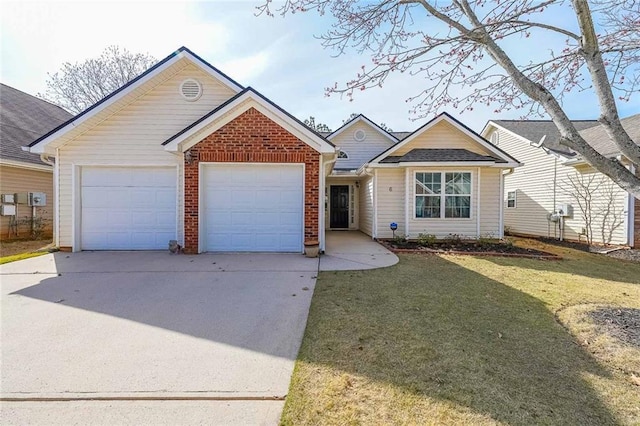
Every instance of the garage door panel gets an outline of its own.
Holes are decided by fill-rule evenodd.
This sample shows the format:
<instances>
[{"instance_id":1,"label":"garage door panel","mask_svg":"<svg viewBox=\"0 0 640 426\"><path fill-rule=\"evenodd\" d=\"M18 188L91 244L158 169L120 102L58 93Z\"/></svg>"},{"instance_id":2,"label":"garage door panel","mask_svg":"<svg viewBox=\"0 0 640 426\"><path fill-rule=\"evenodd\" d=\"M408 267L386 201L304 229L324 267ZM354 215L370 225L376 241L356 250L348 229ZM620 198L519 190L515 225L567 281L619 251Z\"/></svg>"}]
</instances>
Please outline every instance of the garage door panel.
<instances>
[{"instance_id":1,"label":"garage door panel","mask_svg":"<svg viewBox=\"0 0 640 426\"><path fill-rule=\"evenodd\" d=\"M203 247L205 251L265 251L298 252L302 250L303 196L303 168L299 165L209 165L203 171Z\"/></svg>"},{"instance_id":2,"label":"garage door panel","mask_svg":"<svg viewBox=\"0 0 640 426\"><path fill-rule=\"evenodd\" d=\"M169 240L176 238L176 168L139 168L135 169L119 167L108 168L100 167L90 167L82 169L81 216L82 248L92 250L118 250L165 249Z\"/></svg>"}]
</instances>

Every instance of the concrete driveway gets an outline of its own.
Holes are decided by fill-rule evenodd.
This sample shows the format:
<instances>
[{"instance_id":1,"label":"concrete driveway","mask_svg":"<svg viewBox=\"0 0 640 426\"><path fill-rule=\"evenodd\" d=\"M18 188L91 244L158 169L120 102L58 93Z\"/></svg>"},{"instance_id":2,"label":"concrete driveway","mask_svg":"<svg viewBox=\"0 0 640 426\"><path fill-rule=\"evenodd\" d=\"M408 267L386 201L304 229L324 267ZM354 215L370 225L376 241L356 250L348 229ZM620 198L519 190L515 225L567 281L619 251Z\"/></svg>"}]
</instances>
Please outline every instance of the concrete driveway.
<instances>
[{"instance_id":1,"label":"concrete driveway","mask_svg":"<svg viewBox=\"0 0 640 426\"><path fill-rule=\"evenodd\" d=\"M57 253L1 266L1 395L3 399L155 399L282 400L286 394L295 360L303 335L318 268L318 260L298 255L268 254L176 255L160 252L85 252L81 253ZM253 406L254 420L267 423L277 422L283 403L270 401ZM31 402L4 402L2 423L18 421ZM233 416L219 419L219 423L256 423L232 410Z\"/></svg>"}]
</instances>

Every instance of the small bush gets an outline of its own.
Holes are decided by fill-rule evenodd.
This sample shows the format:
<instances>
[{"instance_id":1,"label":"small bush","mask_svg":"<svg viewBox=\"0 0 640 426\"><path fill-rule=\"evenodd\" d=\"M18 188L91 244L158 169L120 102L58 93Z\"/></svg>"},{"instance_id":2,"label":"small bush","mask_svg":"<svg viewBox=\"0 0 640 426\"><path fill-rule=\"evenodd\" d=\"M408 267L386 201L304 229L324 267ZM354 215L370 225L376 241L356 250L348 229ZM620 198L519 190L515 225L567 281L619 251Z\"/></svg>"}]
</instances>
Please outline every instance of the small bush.
<instances>
[{"instance_id":1,"label":"small bush","mask_svg":"<svg viewBox=\"0 0 640 426\"><path fill-rule=\"evenodd\" d=\"M403 246L407 244L408 240L406 235L400 234L398 235L396 235L393 239L394 244L398 246Z\"/></svg>"},{"instance_id":2,"label":"small bush","mask_svg":"<svg viewBox=\"0 0 640 426\"><path fill-rule=\"evenodd\" d=\"M462 242L462 236L458 234L454 234L451 233L446 237L445 241L450 244L458 244Z\"/></svg>"},{"instance_id":3,"label":"small bush","mask_svg":"<svg viewBox=\"0 0 640 426\"><path fill-rule=\"evenodd\" d=\"M426 246L433 245L436 241L437 240L436 236L432 234L428 234L420 233L417 238L417 243L422 246Z\"/></svg>"}]
</instances>

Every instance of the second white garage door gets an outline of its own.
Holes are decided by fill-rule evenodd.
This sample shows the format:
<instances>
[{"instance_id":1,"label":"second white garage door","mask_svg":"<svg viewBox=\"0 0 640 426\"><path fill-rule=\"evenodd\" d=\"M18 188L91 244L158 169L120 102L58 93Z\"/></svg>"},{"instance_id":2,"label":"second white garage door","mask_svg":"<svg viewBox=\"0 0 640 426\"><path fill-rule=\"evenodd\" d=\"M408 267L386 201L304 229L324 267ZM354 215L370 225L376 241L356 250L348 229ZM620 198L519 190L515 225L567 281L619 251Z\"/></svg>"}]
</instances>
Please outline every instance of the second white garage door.
<instances>
[{"instance_id":1,"label":"second white garage door","mask_svg":"<svg viewBox=\"0 0 640 426\"><path fill-rule=\"evenodd\" d=\"M303 234L303 217L304 169L302 165L296 164L211 164L203 166L201 188L202 193L201 224L202 251L253 252L302 252Z\"/></svg>"},{"instance_id":2,"label":"second white garage door","mask_svg":"<svg viewBox=\"0 0 640 426\"><path fill-rule=\"evenodd\" d=\"M176 238L176 168L154 167L83 167L81 181L81 246L83 250L147 250L166 249L170 240Z\"/></svg>"}]
</instances>

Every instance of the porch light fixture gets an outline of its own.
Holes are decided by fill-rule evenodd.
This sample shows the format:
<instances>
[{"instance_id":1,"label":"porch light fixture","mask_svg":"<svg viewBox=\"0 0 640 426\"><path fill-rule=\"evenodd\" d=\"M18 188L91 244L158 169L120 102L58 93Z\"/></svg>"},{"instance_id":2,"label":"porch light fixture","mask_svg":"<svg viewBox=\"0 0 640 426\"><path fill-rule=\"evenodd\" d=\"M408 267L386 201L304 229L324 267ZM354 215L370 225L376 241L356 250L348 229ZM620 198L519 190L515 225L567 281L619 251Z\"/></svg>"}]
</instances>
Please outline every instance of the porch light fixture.
<instances>
[{"instance_id":1,"label":"porch light fixture","mask_svg":"<svg viewBox=\"0 0 640 426\"><path fill-rule=\"evenodd\" d=\"M184 153L184 155L185 161L190 165L193 163L194 159L194 157L190 149Z\"/></svg>"}]
</instances>

